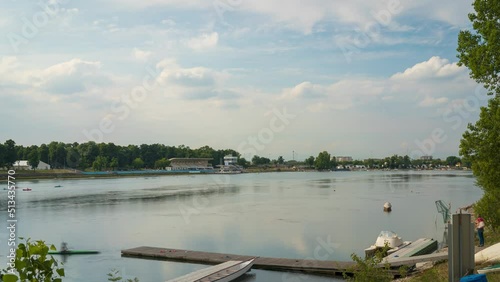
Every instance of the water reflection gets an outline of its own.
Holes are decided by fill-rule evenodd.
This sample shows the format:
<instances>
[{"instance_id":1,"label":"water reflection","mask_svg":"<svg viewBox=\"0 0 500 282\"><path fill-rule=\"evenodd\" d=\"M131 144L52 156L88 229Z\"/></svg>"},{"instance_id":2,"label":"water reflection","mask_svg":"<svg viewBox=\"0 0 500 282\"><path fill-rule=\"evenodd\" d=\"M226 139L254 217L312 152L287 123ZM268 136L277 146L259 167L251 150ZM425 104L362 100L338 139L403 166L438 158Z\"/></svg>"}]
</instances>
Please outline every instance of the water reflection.
<instances>
[{"instance_id":1,"label":"water reflection","mask_svg":"<svg viewBox=\"0 0 500 282\"><path fill-rule=\"evenodd\" d=\"M271 257L349 260L352 253L363 255L363 249L371 245L382 230L394 230L406 240L414 240L424 237L439 239L443 236L442 224L436 225L435 201L439 199L457 206L467 205L479 199L483 193L474 186L471 174L459 173L451 177L449 173L431 172L326 172L322 173L276 173L244 174L221 179L200 175L187 177L175 176L117 179L50 180L25 182L20 185L33 187L33 192L19 194L20 235L43 240L58 245L63 239L78 248L102 250L101 254L92 257L68 258L66 266L72 281L102 281L110 269L124 266L130 276L136 276L142 281L164 281L192 271L203 266L121 258L119 250L146 245L162 247ZM255 270L255 275L245 276L242 281L295 281L299 274L293 274ZM384 213L382 207L387 200L393 204L393 213ZM331 281L331 278L308 276L308 282ZM62 188L53 188L57 184L62 184ZM5 216L5 207L1 214Z\"/></svg>"}]
</instances>

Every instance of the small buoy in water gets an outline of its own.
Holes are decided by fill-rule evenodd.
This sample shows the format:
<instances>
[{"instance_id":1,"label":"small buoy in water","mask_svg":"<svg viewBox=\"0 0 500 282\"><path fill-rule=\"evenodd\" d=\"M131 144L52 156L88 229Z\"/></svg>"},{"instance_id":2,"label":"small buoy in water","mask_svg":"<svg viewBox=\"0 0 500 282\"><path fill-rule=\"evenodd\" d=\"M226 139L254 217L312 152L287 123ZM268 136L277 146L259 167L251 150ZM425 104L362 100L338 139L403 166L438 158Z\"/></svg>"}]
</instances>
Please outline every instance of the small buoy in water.
<instances>
[{"instance_id":1,"label":"small buoy in water","mask_svg":"<svg viewBox=\"0 0 500 282\"><path fill-rule=\"evenodd\" d=\"M391 203L387 202L384 204L384 211L387 212L391 212L392 208L392 207Z\"/></svg>"}]
</instances>

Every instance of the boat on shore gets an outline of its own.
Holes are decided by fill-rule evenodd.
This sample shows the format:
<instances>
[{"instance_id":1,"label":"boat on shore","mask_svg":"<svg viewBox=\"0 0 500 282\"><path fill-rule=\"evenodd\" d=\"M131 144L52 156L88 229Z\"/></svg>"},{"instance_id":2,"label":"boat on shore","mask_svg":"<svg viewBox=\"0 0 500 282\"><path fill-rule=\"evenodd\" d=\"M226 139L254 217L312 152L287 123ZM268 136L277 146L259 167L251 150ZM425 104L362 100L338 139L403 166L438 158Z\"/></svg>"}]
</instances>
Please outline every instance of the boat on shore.
<instances>
[{"instance_id":1,"label":"boat on shore","mask_svg":"<svg viewBox=\"0 0 500 282\"><path fill-rule=\"evenodd\" d=\"M207 281L214 282L229 282L234 280L250 270L253 265L255 258L245 261L230 261L196 271L186 275L167 281L168 282L203 282Z\"/></svg>"},{"instance_id":2,"label":"boat on shore","mask_svg":"<svg viewBox=\"0 0 500 282\"><path fill-rule=\"evenodd\" d=\"M475 263L477 264L490 263L496 263L500 262L500 243L491 246L484 249L480 251L475 254Z\"/></svg>"},{"instance_id":3,"label":"boat on shore","mask_svg":"<svg viewBox=\"0 0 500 282\"><path fill-rule=\"evenodd\" d=\"M493 265L479 269L476 271L480 274L484 274L487 273L500 271L500 264L495 264L497 265Z\"/></svg>"},{"instance_id":4,"label":"boat on shore","mask_svg":"<svg viewBox=\"0 0 500 282\"><path fill-rule=\"evenodd\" d=\"M387 245L388 249L387 251L387 255L391 254L411 244L411 241L403 241L401 237L398 236L395 232L391 231L382 231L377 238L375 244L365 249L365 253L366 257L370 257L375 255L376 251L381 250Z\"/></svg>"}]
</instances>

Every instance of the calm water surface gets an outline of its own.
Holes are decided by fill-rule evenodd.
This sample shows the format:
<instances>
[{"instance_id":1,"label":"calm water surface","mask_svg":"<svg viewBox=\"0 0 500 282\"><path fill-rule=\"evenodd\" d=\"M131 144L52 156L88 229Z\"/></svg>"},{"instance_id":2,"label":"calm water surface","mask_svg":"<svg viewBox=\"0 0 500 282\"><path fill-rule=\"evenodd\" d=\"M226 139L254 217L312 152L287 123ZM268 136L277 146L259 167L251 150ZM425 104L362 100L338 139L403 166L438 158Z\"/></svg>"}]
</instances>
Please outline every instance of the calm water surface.
<instances>
[{"instance_id":1,"label":"calm water surface","mask_svg":"<svg viewBox=\"0 0 500 282\"><path fill-rule=\"evenodd\" d=\"M107 281L107 274L113 269L119 270L125 278L138 277L141 282L165 281L205 267L200 265L120 257L120 250L141 246L149 246L262 256L338 260L349 260L352 253L363 255L363 249L371 245L382 230L394 230L406 241L428 236L442 242L444 227L441 215L436 212L435 201L441 200L452 205L452 212L481 198L482 191L474 185L474 179L470 172L427 171L422 172L378 171L374 172L328 172L264 173L233 175L195 175L102 179L18 181L18 187L32 187L32 192L17 192L18 236L40 239L58 246L64 239L72 249L100 249L101 255L67 257L65 261L66 281ZM253 270L238 281L304 281L317 282L338 280L333 278L257 270ZM2 269L5 264L7 231L2 227L0 234ZM382 208L386 200L393 204L393 213L383 213ZM3 196L1 217L6 226L5 198Z\"/></svg>"}]
</instances>

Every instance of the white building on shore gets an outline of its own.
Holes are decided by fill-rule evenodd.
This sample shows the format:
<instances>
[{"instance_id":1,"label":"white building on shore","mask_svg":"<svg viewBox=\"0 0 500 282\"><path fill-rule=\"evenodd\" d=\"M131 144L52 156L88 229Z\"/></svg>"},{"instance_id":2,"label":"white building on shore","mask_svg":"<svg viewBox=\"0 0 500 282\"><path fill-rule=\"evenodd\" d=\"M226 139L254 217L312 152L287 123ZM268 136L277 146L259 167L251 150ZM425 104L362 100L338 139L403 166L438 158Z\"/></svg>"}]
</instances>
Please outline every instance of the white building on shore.
<instances>
[{"instance_id":1,"label":"white building on shore","mask_svg":"<svg viewBox=\"0 0 500 282\"><path fill-rule=\"evenodd\" d=\"M13 166L15 170L30 170L32 169L27 160L19 160L15 162ZM38 170L47 170L51 169L50 165L42 161L39 161L39 163L37 167L35 168Z\"/></svg>"}]
</instances>

